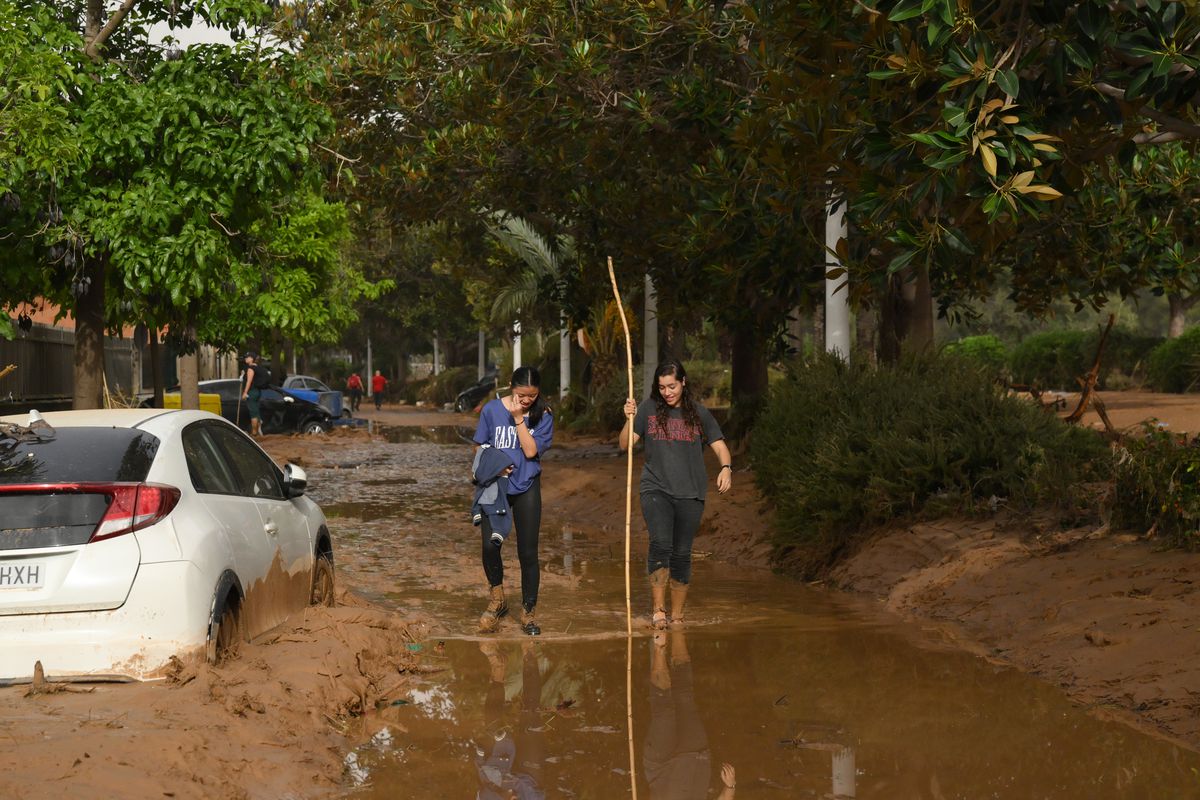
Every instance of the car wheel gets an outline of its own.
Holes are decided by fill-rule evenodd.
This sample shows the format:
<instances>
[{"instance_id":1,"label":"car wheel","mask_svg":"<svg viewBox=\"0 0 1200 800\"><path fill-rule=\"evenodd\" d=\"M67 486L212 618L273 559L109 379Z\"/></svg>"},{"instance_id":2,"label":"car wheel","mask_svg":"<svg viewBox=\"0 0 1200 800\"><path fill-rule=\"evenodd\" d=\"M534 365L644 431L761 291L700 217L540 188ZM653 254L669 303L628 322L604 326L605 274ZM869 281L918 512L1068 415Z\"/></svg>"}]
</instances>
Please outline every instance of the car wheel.
<instances>
[{"instance_id":1,"label":"car wheel","mask_svg":"<svg viewBox=\"0 0 1200 800\"><path fill-rule=\"evenodd\" d=\"M350 409L343 408L341 414L342 418L349 419L352 417L352 413Z\"/></svg>"},{"instance_id":2,"label":"car wheel","mask_svg":"<svg viewBox=\"0 0 1200 800\"><path fill-rule=\"evenodd\" d=\"M312 589L310 600L310 605L333 607L335 603L335 587L334 566L331 558L326 554L319 554L316 559L314 565Z\"/></svg>"},{"instance_id":3,"label":"car wheel","mask_svg":"<svg viewBox=\"0 0 1200 800\"><path fill-rule=\"evenodd\" d=\"M210 626L207 648L207 661L211 664L218 664L236 655L241 641L241 608L235 593L230 590L214 610L214 624Z\"/></svg>"},{"instance_id":4,"label":"car wheel","mask_svg":"<svg viewBox=\"0 0 1200 800\"><path fill-rule=\"evenodd\" d=\"M457 398L454 408L456 412L463 413L467 410L466 400L462 398Z\"/></svg>"},{"instance_id":5,"label":"car wheel","mask_svg":"<svg viewBox=\"0 0 1200 800\"><path fill-rule=\"evenodd\" d=\"M326 433L328 429L324 422L318 419L306 421L301 429L301 433L313 435Z\"/></svg>"}]
</instances>

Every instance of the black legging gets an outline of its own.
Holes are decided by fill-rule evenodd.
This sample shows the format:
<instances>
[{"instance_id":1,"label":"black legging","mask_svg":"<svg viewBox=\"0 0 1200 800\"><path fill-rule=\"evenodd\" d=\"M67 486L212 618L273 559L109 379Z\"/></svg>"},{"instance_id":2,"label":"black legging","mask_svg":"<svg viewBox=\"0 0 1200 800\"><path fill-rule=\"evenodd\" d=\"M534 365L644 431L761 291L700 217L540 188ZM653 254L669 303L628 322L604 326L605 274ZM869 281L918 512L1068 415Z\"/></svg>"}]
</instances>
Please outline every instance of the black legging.
<instances>
[{"instance_id":1,"label":"black legging","mask_svg":"<svg viewBox=\"0 0 1200 800\"><path fill-rule=\"evenodd\" d=\"M537 605L540 580L540 567L538 557L538 545L542 506L540 491L540 472L524 493L508 496L517 542L517 551L521 568L522 603L528 610ZM491 542L492 530L488 518L485 514L480 525L482 545L482 561L486 577L491 587L503 584L504 570L500 547Z\"/></svg>"}]
</instances>

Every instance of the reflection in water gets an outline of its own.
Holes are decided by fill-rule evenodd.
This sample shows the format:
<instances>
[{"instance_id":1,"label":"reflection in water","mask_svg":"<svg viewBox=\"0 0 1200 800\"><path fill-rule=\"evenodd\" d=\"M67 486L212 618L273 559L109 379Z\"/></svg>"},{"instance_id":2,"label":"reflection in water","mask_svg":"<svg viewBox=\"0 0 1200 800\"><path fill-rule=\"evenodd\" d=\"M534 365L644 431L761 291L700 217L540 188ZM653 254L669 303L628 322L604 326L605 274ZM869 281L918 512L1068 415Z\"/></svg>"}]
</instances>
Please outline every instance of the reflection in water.
<instances>
[{"instance_id":1,"label":"reflection in water","mask_svg":"<svg viewBox=\"0 0 1200 800\"><path fill-rule=\"evenodd\" d=\"M670 634L670 652L668 656L668 633L655 633L651 650L650 687L650 719L644 746L644 774L650 788L650 797L677 800L703 800L707 797L711 774L711 755L707 736L695 698L691 661L683 628L677 627ZM727 763L722 766L720 777L722 787L717 800L734 800L736 777L735 768Z\"/></svg>"},{"instance_id":2,"label":"reflection in water","mask_svg":"<svg viewBox=\"0 0 1200 800\"><path fill-rule=\"evenodd\" d=\"M474 430L461 426L448 425L440 426L390 426L373 423L370 427L371 432L379 434L389 443L398 444L419 442L439 444L473 444L472 437Z\"/></svg>"},{"instance_id":3,"label":"reflection in water","mask_svg":"<svg viewBox=\"0 0 1200 800\"><path fill-rule=\"evenodd\" d=\"M541 800L547 795L541 787L544 758L544 728L540 715L542 680L538 660L532 643L523 645L520 688L520 708L514 725L509 722L506 689L508 672L506 651L502 651L496 641L480 641L480 650L488 660L490 668L490 681L484 705L485 734L476 744L475 762L479 780L478 800Z\"/></svg>"}]
</instances>

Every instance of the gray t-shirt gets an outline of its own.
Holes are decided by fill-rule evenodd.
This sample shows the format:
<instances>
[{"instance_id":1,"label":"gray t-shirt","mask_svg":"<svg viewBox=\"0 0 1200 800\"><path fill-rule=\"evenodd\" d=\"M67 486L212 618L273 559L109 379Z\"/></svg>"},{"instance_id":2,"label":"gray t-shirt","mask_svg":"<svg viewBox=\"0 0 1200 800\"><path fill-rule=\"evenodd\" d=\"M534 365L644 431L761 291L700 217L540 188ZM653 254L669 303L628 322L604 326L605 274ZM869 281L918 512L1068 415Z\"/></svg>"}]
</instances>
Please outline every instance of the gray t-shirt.
<instances>
[{"instance_id":1,"label":"gray t-shirt","mask_svg":"<svg viewBox=\"0 0 1200 800\"><path fill-rule=\"evenodd\" d=\"M669 409L665 429L658 424L656 400L649 398L639 404L632 428L644 444L645 460L640 482L640 492L661 491L672 497L704 500L707 483L703 447L724 438L720 427L709 411L700 403L695 404L702 430L689 429L681 409Z\"/></svg>"}]
</instances>

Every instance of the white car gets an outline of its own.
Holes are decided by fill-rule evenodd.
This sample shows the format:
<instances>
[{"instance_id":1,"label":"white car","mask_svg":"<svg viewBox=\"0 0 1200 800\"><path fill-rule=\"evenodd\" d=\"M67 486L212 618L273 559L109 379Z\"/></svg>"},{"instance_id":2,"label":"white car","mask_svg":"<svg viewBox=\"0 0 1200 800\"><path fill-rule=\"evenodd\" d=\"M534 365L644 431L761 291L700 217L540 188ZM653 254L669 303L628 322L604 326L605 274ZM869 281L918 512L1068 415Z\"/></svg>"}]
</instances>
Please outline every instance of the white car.
<instances>
[{"instance_id":1,"label":"white car","mask_svg":"<svg viewBox=\"0 0 1200 800\"><path fill-rule=\"evenodd\" d=\"M305 495L306 475L293 464L281 470L255 442L227 421L206 411L130 409L61 412L0 419L0 685L30 680L39 661L47 679L108 680L161 678L172 657L218 660L243 641L258 636L310 603L333 604L332 539L321 509Z\"/></svg>"}]
</instances>

